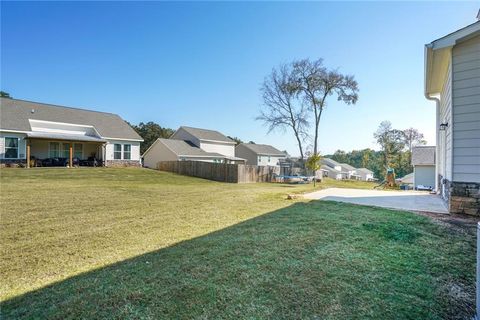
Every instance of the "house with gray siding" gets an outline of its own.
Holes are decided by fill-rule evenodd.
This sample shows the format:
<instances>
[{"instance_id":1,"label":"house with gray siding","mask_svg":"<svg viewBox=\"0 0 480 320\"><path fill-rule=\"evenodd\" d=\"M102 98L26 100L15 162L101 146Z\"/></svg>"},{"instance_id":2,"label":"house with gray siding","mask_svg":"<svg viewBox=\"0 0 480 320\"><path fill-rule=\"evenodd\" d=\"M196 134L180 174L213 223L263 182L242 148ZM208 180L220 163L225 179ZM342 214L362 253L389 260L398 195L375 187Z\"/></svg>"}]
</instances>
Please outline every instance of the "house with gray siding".
<instances>
[{"instance_id":1,"label":"house with gray siding","mask_svg":"<svg viewBox=\"0 0 480 320\"><path fill-rule=\"evenodd\" d=\"M412 149L412 154L411 163L414 169L413 176L413 185L416 190L418 188L435 190L435 154L436 146L417 146Z\"/></svg>"},{"instance_id":2,"label":"house with gray siding","mask_svg":"<svg viewBox=\"0 0 480 320\"><path fill-rule=\"evenodd\" d=\"M436 139L435 188L448 204L450 212L457 213L480 214L480 201L479 197L480 187L480 20L472 24L438 39L425 46L425 94L426 98L435 102L436 108Z\"/></svg>"},{"instance_id":3,"label":"house with gray siding","mask_svg":"<svg viewBox=\"0 0 480 320\"><path fill-rule=\"evenodd\" d=\"M215 130L204 129L185 126L181 126L169 139L158 139L146 150L142 156L144 166L150 168L157 168L158 162L165 161L197 161L219 163L241 164L245 163L245 159L241 158L235 156L235 142L221 133Z\"/></svg>"},{"instance_id":4,"label":"house with gray siding","mask_svg":"<svg viewBox=\"0 0 480 320\"><path fill-rule=\"evenodd\" d=\"M52 159L56 159L55 163L72 167L74 163L81 163L90 159L95 159L95 163L111 166L140 166L140 144L143 140L121 117L116 114L15 99L2 97L0 101L0 165L40 166Z\"/></svg>"},{"instance_id":5,"label":"house with gray siding","mask_svg":"<svg viewBox=\"0 0 480 320\"><path fill-rule=\"evenodd\" d=\"M267 166L280 166L281 162L285 161L287 157L286 153L281 151L270 145L263 144L245 143L240 143L235 148L235 156L237 157L246 159L246 163L250 165Z\"/></svg>"}]
</instances>

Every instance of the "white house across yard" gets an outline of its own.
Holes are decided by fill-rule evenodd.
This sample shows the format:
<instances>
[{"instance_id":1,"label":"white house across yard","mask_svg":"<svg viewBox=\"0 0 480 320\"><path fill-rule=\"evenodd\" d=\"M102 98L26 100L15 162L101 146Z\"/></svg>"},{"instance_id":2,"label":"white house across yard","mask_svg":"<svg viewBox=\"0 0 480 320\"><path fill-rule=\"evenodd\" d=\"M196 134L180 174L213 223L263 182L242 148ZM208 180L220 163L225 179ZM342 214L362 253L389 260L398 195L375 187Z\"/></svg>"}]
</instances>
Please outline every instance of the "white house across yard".
<instances>
[{"instance_id":1,"label":"white house across yard","mask_svg":"<svg viewBox=\"0 0 480 320\"><path fill-rule=\"evenodd\" d=\"M144 140L119 116L115 114L61 106L8 98L0 98L0 164L5 165L51 166L97 165L116 166L140 166L140 143Z\"/></svg>"}]
</instances>

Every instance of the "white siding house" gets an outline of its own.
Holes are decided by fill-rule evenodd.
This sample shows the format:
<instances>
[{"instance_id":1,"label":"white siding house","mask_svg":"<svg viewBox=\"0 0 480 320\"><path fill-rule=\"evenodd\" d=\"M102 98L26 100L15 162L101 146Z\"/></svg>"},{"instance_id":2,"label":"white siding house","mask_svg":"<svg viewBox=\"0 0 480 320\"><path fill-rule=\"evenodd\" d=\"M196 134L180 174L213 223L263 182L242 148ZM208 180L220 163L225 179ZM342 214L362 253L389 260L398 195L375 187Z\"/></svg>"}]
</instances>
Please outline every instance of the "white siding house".
<instances>
[{"instance_id":1,"label":"white siding house","mask_svg":"<svg viewBox=\"0 0 480 320\"><path fill-rule=\"evenodd\" d=\"M425 95L428 99L436 101L436 113L437 135L435 187L447 202L451 212L480 214L480 201L477 197L480 187L480 20L466 27L449 34L426 45L425 50ZM478 199L472 202L471 198Z\"/></svg>"},{"instance_id":2,"label":"white siding house","mask_svg":"<svg viewBox=\"0 0 480 320\"><path fill-rule=\"evenodd\" d=\"M140 144L143 140L125 121L115 114L48 104L8 98L0 98L0 163L4 164L39 165L49 159L58 159L57 164L73 165L73 159L78 165L82 160L95 159L107 166L140 166Z\"/></svg>"},{"instance_id":3,"label":"white siding house","mask_svg":"<svg viewBox=\"0 0 480 320\"><path fill-rule=\"evenodd\" d=\"M366 168L359 168L358 170L357 168L357 173L362 181L373 181L375 180L373 171L370 170Z\"/></svg>"}]
</instances>

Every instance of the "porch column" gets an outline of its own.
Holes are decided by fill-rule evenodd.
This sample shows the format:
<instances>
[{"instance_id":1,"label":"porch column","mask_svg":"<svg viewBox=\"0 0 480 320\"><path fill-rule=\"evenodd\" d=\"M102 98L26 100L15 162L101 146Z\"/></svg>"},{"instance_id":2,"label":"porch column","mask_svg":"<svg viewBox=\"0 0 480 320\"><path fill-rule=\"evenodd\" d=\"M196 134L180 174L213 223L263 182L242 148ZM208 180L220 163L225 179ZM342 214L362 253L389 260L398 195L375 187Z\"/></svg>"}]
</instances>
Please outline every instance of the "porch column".
<instances>
[{"instance_id":1,"label":"porch column","mask_svg":"<svg viewBox=\"0 0 480 320\"><path fill-rule=\"evenodd\" d=\"M26 139L26 168L30 168L31 167L30 162L30 153L31 155L30 146L30 139Z\"/></svg>"},{"instance_id":2,"label":"porch column","mask_svg":"<svg viewBox=\"0 0 480 320\"><path fill-rule=\"evenodd\" d=\"M72 149L73 143L70 143L69 146L69 167L72 168L73 166L73 152L72 152L73 150Z\"/></svg>"}]
</instances>

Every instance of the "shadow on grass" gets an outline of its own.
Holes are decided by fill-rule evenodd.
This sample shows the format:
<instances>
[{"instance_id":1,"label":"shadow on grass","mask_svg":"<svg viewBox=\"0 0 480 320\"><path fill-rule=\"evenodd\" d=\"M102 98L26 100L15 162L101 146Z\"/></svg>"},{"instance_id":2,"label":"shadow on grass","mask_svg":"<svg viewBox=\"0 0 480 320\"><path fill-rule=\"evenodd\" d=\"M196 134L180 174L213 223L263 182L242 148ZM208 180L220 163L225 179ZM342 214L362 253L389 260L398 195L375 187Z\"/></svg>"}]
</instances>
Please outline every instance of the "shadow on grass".
<instances>
[{"instance_id":1,"label":"shadow on grass","mask_svg":"<svg viewBox=\"0 0 480 320\"><path fill-rule=\"evenodd\" d=\"M3 302L0 307L3 319L31 319L35 318L72 319L140 318L153 319L206 319L271 318L275 319L308 318L389 319L393 318L434 319L471 315L473 308L472 285L474 281L474 239L462 239L460 235L445 234L443 227L432 223L426 218L403 212L331 202L312 201L307 203L296 203L290 206L221 230L74 277ZM454 284L463 295L450 296L448 284Z\"/></svg>"}]
</instances>

